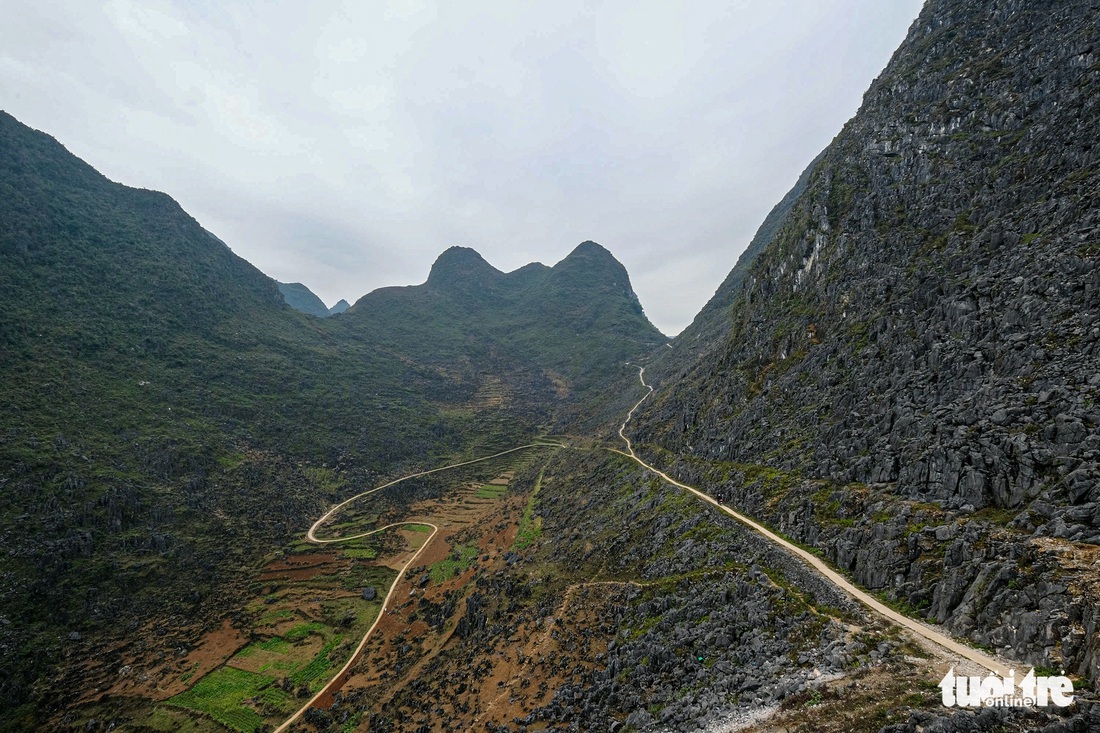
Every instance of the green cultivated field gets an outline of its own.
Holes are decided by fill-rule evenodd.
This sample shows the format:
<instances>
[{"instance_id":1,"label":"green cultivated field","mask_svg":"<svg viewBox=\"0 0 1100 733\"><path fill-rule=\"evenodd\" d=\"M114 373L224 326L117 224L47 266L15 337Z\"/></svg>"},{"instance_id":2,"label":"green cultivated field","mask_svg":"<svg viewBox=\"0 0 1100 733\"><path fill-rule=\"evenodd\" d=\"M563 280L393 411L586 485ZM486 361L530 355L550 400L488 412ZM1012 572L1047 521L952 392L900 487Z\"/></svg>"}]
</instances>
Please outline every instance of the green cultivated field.
<instances>
[{"instance_id":1,"label":"green cultivated field","mask_svg":"<svg viewBox=\"0 0 1100 733\"><path fill-rule=\"evenodd\" d=\"M474 495L477 498L483 498L496 499L502 497L507 490L507 485L486 484L479 488Z\"/></svg>"},{"instance_id":2,"label":"green cultivated field","mask_svg":"<svg viewBox=\"0 0 1100 733\"><path fill-rule=\"evenodd\" d=\"M244 733L251 733L264 723L264 719L252 708L241 704L243 700L258 696L274 682L274 678L248 672L230 667L221 667L202 678L194 687L170 699L169 704L194 709L208 714L216 720L234 730Z\"/></svg>"}]
</instances>

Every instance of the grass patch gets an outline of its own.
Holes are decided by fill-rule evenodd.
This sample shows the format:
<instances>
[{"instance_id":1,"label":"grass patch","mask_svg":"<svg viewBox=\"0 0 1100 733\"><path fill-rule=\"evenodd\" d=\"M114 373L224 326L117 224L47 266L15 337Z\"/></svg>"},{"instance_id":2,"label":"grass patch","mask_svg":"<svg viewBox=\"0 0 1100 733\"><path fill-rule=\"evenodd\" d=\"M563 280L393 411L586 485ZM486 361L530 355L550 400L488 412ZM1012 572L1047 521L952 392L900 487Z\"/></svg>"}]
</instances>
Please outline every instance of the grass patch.
<instances>
[{"instance_id":1,"label":"grass patch","mask_svg":"<svg viewBox=\"0 0 1100 733\"><path fill-rule=\"evenodd\" d=\"M899 613L908 617L918 619L924 619L924 610L930 606L930 602L926 600L921 602L920 606L914 606L903 600L893 598L887 591L879 591L872 594L876 597L883 603ZM990 653L995 653L995 649L989 648L985 650Z\"/></svg>"},{"instance_id":2,"label":"grass patch","mask_svg":"<svg viewBox=\"0 0 1100 733\"><path fill-rule=\"evenodd\" d=\"M312 690L315 682L325 675L331 665L330 654L342 640L344 636L337 636L328 642L314 658L310 663L293 674L290 678L295 685L310 684Z\"/></svg>"},{"instance_id":3,"label":"grass patch","mask_svg":"<svg viewBox=\"0 0 1100 733\"><path fill-rule=\"evenodd\" d=\"M526 505L513 545L514 549L525 549L539 540L542 534L542 518L534 516L534 509L537 495L540 488L544 473L542 470L536 480L535 485Z\"/></svg>"},{"instance_id":4,"label":"grass patch","mask_svg":"<svg viewBox=\"0 0 1100 733\"><path fill-rule=\"evenodd\" d=\"M236 658L247 658L253 656L259 651L263 651L278 654L287 654L291 649L291 645L284 639L277 636L266 640L252 643L233 656Z\"/></svg>"},{"instance_id":5,"label":"grass patch","mask_svg":"<svg viewBox=\"0 0 1100 733\"><path fill-rule=\"evenodd\" d=\"M354 714L345 721L341 729L341 733L353 733L358 726L363 715L362 711Z\"/></svg>"},{"instance_id":6,"label":"grass patch","mask_svg":"<svg viewBox=\"0 0 1100 733\"><path fill-rule=\"evenodd\" d=\"M315 622L310 622L297 625L284 634L284 638L290 642L296 642L306 638L309 634L314 633L320 634L328 628L323 624Z\"/></svg>"},{"instance_id":7,"label":"grass patch","mask_svg":"<svg viewBox=\"0 0 1100 733\"><path fill-rule=\"evenodd\" d=\"M199 663L197 661L192 668L188 671L181 675L180 680L181 682L186 683L191 679L199 667Z\"/></svg>"},{"instance_id":8,"label":"grass patch","mask_svg":"<svg viewBox=\"0 0 1100 733\"><path fill-rule=\"evenodd\" d=\"M226 471L233 470L242 464L247 458L242 454L234 452L226 455L220 456L216 459L219 466Z\"/></svg>"},{"instance_id":9,"label":"grass patch","mask_svg":"<svg viewBox=\"0 0 1100 733\"><path fill-rule=\"evenodd\" d=\"M270 625L294 616L294 612L290 609L274 609L263 614L258 622L258 625Z\"/></svg>"},{"instance_id":10,"label":"grass patch","mask_svg":"<svg viewBox=\"0 0 1100 733\"><path fill-rule=\"evenodd\" d=\"M1018 512L1014 510L990 506L987 506L971 514L971 518L977 520L983 520L994 524L1004 526L1013 520Z\"/></svg>"},{"instance_id":11,"label":"grass patch","mask_svg":"<svg viewBox=\"0 0 1100 733\"><path fill-rule=\"evenodd\" d=\"M342 628L353 629L361 627L365 630L374 619L380 607L384 593L380 593L376 600L368 602L359 597L333 599L322 604L323 621L334 630L338 630ZM326 633L325 639L330 638Z\"/></svg>"},{"instance_id":12,"label":"grass patch","mask_svg":"<svg viewBox=\"0 0 1100 733\"><path fill-rule=\"evenodd\" d=\"M363 547L361 548L350 548L343 550L344 557L354 559L375 559L378 553L374 548L368 547Z\"/></svg>"},{"instance_id":13,"label":"grass patch","mask_svg":"<svg viewBox=\"0 0 1100 733\"><path fill-rule=\"evenodd\" d=\"M292 541L286 547L287 552L292 555L308 554L317 551L317 545L304 539Z\"/></svg>"},{"instance_id":14,"label":"grass patch","mask_svg":"<svg viewBox=\"0 0 1100 733\"><path fill-rule=\"evenodd\" d=\"M433 582L441 582L466 570L478 553L478 548L470 546L459 546L454 549L449 557L432 565L429 572Z\"/></svg>"},{"instance_id":15,"label":"grass patch","mask_svg":"<svg viewBox=\"0 0 1100 733\"><path fill-rule=\"evenodd\" d=\"M265 722L254 709L241 705L241 701L257 696L274 681L272 678L228 667L221 667L202 678L194 687L169 699L168 704L192 709L205 713L233 730L243 733L252 733Z\"/></svg>"},{"instance_id":16,"label":"grass patch","mask_svg":"<svg viewBox=\"0 0 1100 733\"><path fill-rule=\"evenodd\" d=\"M257 646L264 651L281 654L285 654L289 652L291 647L289 643L280 637L273 637L262 642L259 642Z\"/></svg>"},{"instance_id":17,"label":"grass patch","mask_svg":"<svg viewBox=\"0 0 1100 733\"><path fill-rule=\"evenodd\" d=\"M330 492L335 492L347 483L344 478L340 476L332 469L324 467L307 467L303 469L303 473L315 486L323 491Z\"/></svg>"},{"instance_id":18,"label":"grass patch","mask_svg":"<svg viewBox=\"0 0 1100 733\"><path fill-rule=\"evenodd\" d=\"M508 487L505 485L485 484L478 489L474 494L475 498L490 499L495 499L500 498L506 492Z\"/></svg>"},{"instance_id":19,"label":"grass patch","mask_svg":"<svg viewBox=\"0 0 1100 733\"><path fill-rule=\"evenodd\" d=\"M210 726L204 722L200 723L190 718L190 713L183 711L161 706L153 709L143 723L144 728L155 731L166 733L194 733Z\"/></svg>"},{"instance_id":20,"label":"grass patch","mask_svg":"<svg viewBox=\"0 0 1100 733\"><path fill-rule=\"evenodd\" d=\"M271 685L262 690L258 696L261 703L266 706L270 706L280 710L287 708L287 703L291 701L290 695L275 685Z\"/></svg>"},{"instance_id":21,"label":"grass patch","mask_svg":"<svg viewBox=\"0 0 1100 733\"><path fill-rule=\"evenodd\" d=\"M398 572L383 566L364 563L356 563L342 579L342 588L351 591L357 591L368 586L374 586L383 596L385 590L391 586Z\"/></svg>"}]
</instances>

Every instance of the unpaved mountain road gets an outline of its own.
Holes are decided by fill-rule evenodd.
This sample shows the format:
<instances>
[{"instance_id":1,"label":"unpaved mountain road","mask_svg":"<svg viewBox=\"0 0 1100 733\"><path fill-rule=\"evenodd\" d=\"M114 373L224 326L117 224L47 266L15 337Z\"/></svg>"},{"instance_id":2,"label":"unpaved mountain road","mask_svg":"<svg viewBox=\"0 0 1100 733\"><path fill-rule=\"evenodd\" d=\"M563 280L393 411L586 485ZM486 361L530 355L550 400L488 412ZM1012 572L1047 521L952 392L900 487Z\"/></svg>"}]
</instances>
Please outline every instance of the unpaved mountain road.
<instances>
[{"instance_id":1,"label":"unpaved mountain road","mask_svg":"<svg viewBox=\"0 0 1100 733\"><path fill-rule=\"evenodd\" d=\"M935 648L945 651L948 660L961 657L1003 677L1007 676L1013 667L1006 663L958 641L926 624L900 614L852 583L842 575L831 568L817 556L786 540L750 518L722 504L706 493L677 480L645 462L634 452L631 442L625 433L626 426L639 406L653 394L653 388L644 381L644 367L637 367L639 371L639 381L648 391L629 411L619 430L619 434L627 446L627 452L615 451L630 458L668 483L693 494L796 556L851 597L875 613L908 630L922 639L931 642Z\"/></svg>"},{"instance_id":2,"label":"unpaved mountain road","mask_svg":"<svg viewBox=\"0 0 1100 733\"><path fill-rule=\"evenodd\" d=\"M968 660L1001 676L1007 676L1012 667L1008 664L961 643L925 624L898 613L852 583L813 554L781 537L750 518L722 504L701 490L683 483L647 463L636 454L625 431L636 410L654 391L644 380L644 367L638 367L640 384L648 391L630 410L617 432L626 445L627 451L611 450L631 459L669 484L691 493L799 558L813 570L876 614L911 632L929 648L948 661ZM418 525L432 527L432 532L400 570L383 601L377 617L345 664L322 689L273 732L283 733L313 705L337 686L359 656L387 609L389 603L406 572L430 544L439 531L439 527L427 521L411 521L395 523L353 536L332 538L317 538L317 531L338 511L357 500L406 480L488 460L522 450L539 447L568 447L557 443L544 442L528 444L480 458L407 475L358 494L332 507L311 526L307 533L307 540L319 544L328 544L354 540L399 526Z\"/></svg>"},{"instance_id":3,"label":"unpaved mountain road","mask_svg":"<svg viewBox=\"0 0 1100 733\"><path fill-rule=\"evenodd\" d=\"M381 532L394 527L406 525L428 526L432 528L432 532L401 568L384 599L374 621L362 638L357 646L341 669L334 675L330 681L296 712L277 728L273 733L282 733L319 700L328 694L333 687L339 684L344 676L359 656L374 630L383 618L392 597L409 567L416 561L439 531L439 527L428 522L417 521L391 524L356 536L358 538ZM354 538L318 540L310 536L311 541L322 543L329 543L349 540ZM311 535L319 523L315 523L310 531Z\"/></svg>"},{"instance_id":4,"label":"unpaved mountain road","mask_svg":"<svg viewBox=\"0 0 1100 733\"><path fill-rule=\"evenodd\" d=\"M366 532L350 536L331 538L318 538L315 533L338 511L361 498L410 479L486 461L523 450L541 447L566 447L559 444L547 442L540 442L517 447L488 456L407 475L355 495L332 507L311 526L307 533L307 540L320 545L350 541L382 532L396 527L413 525L432 527L432 532L401 568L383 600L378 615L344 665L321 690L314 695L298 710L272 732L283 733L311 707L341 684L344 676L358 658L375 629L383 618L391 600L406 572L417 560L437 535L440 527L430 522L418 520L394 523Z\"/></svg>"},{"instance_id":5,"label":"unpaved mountain road","mask_svg":"<svg viewBox=\"0 0 1100 733\"><path fill-rule=\"evenodd\" d=\"M378 530L355 536L325 539L316 538L316 531L341 509L363 497L377 492L407 480L489 460L523 450L539 447L552 447L563 448L563 445L547 442L537 442L506 450L492 455L407 475L353 496L334 506L314 523L307 533L307 540L319 544L349 541L372 534Z\"/></svg>"}]
</instances>

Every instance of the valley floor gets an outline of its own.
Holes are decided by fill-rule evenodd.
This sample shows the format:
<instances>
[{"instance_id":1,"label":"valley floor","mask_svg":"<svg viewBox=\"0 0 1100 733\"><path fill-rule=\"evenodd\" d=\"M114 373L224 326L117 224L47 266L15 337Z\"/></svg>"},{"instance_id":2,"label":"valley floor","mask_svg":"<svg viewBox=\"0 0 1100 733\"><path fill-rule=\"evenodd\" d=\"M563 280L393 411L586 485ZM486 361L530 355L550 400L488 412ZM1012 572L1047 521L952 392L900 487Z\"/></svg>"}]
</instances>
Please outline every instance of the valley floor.
<instances>
[{"instance_id":1,"label":"valley floor","mask_svg":"<svg viewBox=\"0 0 1100 733\"><path fill-rule=\"evenodd\" d=\"M711 497L648 464L636 454L625 432L631 416L651 392L639 368L640 383L649 390L630 411L619 430L627 451L576 438L538 443L398 478L340 502L314 523L306 536L271 559L256 576L262 592L234 624L227 623L179 661L145 669L140 660L104 698L127 730L356 731L740 730L897 731L946 716L936 684L951 667L961 674L1004 673L1011 666L885 606L806 550ZM392 503L384 489L419 481L409 501ZM80 722L92 730L105 708L89 698ZM997 724L1010 731L1027 711L1000 711Z\"/></svg>"}]
</instances>

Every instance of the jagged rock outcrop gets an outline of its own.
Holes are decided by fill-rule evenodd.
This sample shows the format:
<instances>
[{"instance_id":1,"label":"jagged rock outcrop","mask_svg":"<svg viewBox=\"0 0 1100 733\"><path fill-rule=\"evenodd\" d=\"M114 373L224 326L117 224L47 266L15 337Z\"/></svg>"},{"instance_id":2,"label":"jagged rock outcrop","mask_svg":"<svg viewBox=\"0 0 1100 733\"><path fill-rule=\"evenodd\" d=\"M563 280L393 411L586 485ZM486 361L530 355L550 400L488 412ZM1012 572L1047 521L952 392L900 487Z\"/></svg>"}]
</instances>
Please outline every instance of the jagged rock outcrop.
<instances>
[{"instance_id":1,"label":"jagged rock outcrop","mask_svg":"<svg viewBox=\"0 0 1100 733\"><path fill-rule=\"evenodd\" d=\"M1095 677L1100 670L1092 578L1064 558L1100 543L1100 154L1100 68L1094 6L1079 0L1048 3L929 1L891 63L866 93L862 107L812 169L805 190L791 206L769 246L753 261L724 322L708 338L718 346L655 372L665 387L639 417L638 437L667 464L680 457L682 471L695 459L713 464L766 466L790 480L755 483L744 476L721 489L768 520L821 547L865 584L926 605L928 614L971 636ZM1019 565L1036 552L1065 583L1040 590ZM945 530L928 538L918 521L930 513ZM1032 537L1061 543L1035 548ZM849 504L866 513L837 513Z\"/></svg>"}]
</instances>

